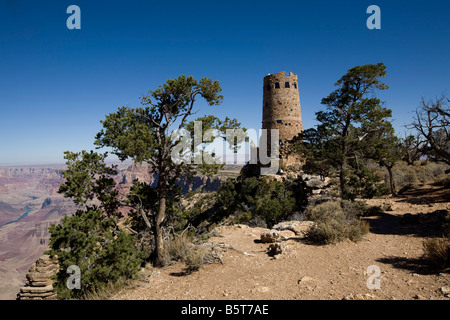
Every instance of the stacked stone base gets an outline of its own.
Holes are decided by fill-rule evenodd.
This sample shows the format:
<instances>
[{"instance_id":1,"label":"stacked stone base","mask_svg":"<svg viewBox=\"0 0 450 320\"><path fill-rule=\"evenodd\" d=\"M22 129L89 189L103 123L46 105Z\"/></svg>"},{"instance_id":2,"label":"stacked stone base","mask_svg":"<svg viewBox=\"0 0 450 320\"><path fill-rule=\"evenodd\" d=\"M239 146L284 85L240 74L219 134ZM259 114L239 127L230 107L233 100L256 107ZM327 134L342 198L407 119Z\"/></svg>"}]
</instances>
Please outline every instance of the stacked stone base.
<instances>
[{"instance_id":1,"label":"stacked stone base","mask_svg":"<svg viewBox=\"0 0 450 320\"><path fill-rule=\"evenodd\" d=\"M27 280L25 286L20 288L20 292L17 296L17 300L56 300L57 296L54 290L52 277L57 274L59 267L58 263L56 259L52 259L47 255L43 255L33 264L26 276Z\"/></svg>"}]
</instances>

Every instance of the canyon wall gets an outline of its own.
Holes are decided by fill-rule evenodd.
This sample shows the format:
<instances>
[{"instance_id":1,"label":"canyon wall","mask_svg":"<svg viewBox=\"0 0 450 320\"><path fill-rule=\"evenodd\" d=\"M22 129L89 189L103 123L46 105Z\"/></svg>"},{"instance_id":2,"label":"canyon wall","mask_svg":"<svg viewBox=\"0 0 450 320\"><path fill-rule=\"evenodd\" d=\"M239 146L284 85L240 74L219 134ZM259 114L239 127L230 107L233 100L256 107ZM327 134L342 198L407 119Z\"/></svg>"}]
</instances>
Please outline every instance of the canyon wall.
<instances>
[{"instance_id":1,"label":"canyon wall","mask_svg":"<svg viewBox=\"0 0 450 320\"><path fill-rule=\"evenodd\" d=\"M57 167L38 167L0 168L0 299L15 299L20 287L24 285L26 280L25 276L31 266L48 248L50 238L48 228L51 224L57 224L66 215L70 215L76 212L77 208L71 200L58 193L59 186L64 181L62 173L64 166ZM153 184L157 184L157 176L150 174L148 166L132 164L120 169L118 174L115 178L118 187L126 192L132 184L135 179ZM239 172L239 167L229 167L222 174L214 178L198 176L191 181L182 178L177 181L185 193L197 189L204 189L208 191L218 190L221 182L227 177L235 175Z\"/></svg>"}]
</instances>

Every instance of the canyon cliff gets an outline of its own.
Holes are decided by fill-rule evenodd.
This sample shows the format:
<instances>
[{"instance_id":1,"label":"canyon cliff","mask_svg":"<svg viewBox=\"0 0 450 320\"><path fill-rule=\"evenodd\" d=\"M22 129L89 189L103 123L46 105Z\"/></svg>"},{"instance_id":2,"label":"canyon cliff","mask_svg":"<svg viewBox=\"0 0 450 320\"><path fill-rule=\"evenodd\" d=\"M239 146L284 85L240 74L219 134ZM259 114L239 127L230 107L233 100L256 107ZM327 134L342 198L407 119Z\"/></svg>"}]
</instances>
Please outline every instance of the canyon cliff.
<instances>
[{"instance_id":1,"label":"canyon cliff","mask_svg":"<svg viewBox=\"0 0 450 320\"><path fill-rule=\"evenodd\" d=\"M52 224L57 224L66 215L70 215L76 212L77 208L71 200L58 193L59 186L64 180L62 173L66 166L57 166L53 167L6 167L0 168L0 299L15 299L19 289L26 281L26 274L31 265L48 249L50 235L47 228ZM135 179L152 184L157 184L157 176L150 174L148 166L136 164L127 165L121 164L115 179L118 188L125 192L130 188ZM226 166L219 175L213 178L202 176L197 176L191 181L181 178L176 183L182 187L184 193L194 190L203 189L207 191L217 190L224 179L238 174L240 166Z\"/></svg>"}]
</instances>

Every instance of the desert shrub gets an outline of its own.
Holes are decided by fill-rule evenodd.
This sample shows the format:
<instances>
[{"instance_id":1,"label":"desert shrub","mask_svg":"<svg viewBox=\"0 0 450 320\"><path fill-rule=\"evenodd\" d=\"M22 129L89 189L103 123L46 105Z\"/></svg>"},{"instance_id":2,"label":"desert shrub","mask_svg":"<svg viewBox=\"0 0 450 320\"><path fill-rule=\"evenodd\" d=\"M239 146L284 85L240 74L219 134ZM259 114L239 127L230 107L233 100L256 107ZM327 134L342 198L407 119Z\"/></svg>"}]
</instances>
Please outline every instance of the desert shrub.
<instances>
[{"instance_id":1,"label":"desert shrub","mask_svg":"<svg viewBox=\"0 0 450 320\"><path fill-rule=\"evenodd\" d=\"M308 235L308 239L317 244L333 244L348 239L355 241L361 240L364 235L368 233L369 229L368 223L360 220L354 209L354 207L350 211L348 204L345 210L339 201L329 201L312 207L307 208L307 219L317 222L315 226L311 228Z\"/></svg>"},{"instance_id":2,"label":"desert shrub","mask_svg":"<svg viewBox=\"0 0 450 320\"><path fill-rule=\"evenodd\" d=\"M201 246L195 246L190 250L188 251L185 259L184 262L186 264L188 273L199 270L204 264L205 262L205 256L208 250L208 248Z\"/></svg>"},{"instance_id":3,"label":"desert shrub","mask_svg":"<svg viewBox=\"0 0 450 320\"><path fill-rule=\"evenodd\" d=\"M412 166L408 166L404 163L400 163L400 164L395 166L393 170L394 175L394 179L398 189L400 190L402 189L406 190L410 188L419 183L419 180L417 176L416 172Z\"/></svg>"},{"instance_id":4,"label":"desert shrub","mask_svg":"<svg viewBox=\"0 0 450 320\"><path fill-rule=\"evenodd\" d=\"M259 217L256 217L248 219L248 223L247 224L251 227L267 228L267 224L265 220L263 218Z\"/></svg>"},{"instance_id":5,"label":"desert shrub","mask_svg":"<svg viewBox=\"0 0 450 320\"><path fill-rule=\"evenodd\" d=\"M52 256L57 256L60 268L55 280L54 286L59 298L64 299L81 298L94 292L99 291L109 285L119 283L128 279L134 278L139 270L144 258L143 254L135 248L135 237L120 230L112 220L105 217L101 210L94 208L89 208L84 211L79 209L74 216L65 216L59 225L53 225L49 227L50 236L50 249L47 253ZM66 272L72 264L80 268L81 284L81 289L69 289L66 283L69 276Z\"/></svg>"},{"instance_id":6,"label":"desert shrub","mask_svg":"<svg viewBox=\"0 0 450 320\"><path fill-rule=\"evenodd\" d=\"M192 242L192 238L184 234L179 235L175 234L170 237L164 244L164 251L165 255L164 258L165 265L169 265L175 262L180 261L184 262L187 258L189 251L193 249L194 245Z\"/></svg>"},{"instance_id":7,"label":"desert shrub","mask_svg":"<svg viewBox=\"0 0 450 320\"><path fill-rule=\"evenodd\" d=\"M345 200L341 201L341 206L344 211L349 216L361 217L376 216L381 214L384 213L383 209L377 206L371 206L361 201L354 201Z\"/></svg>"},{"instance_id":8,"label":"desert shrub","mask_svg":"<svg viewBox=\"0 0 450 320\"><path fill-rule=\"evenodd\" d=\"M212 226L224 223L233 223L246 224L252 226L271 228L275 224L287 219L305 205L307 198L305 187L303 182L288 176L282 181L278 181L269 177L263 176L245 178L241 176L237 178L229 178L222 183L218 191L199 197L189 196L189 206L181 209L170 219L170 225L174 227L175 231L180 231L189 225L193 226L200 232L209 232Z\"/></svg>"},{"instance_id":9,"label":"desert shrub","mask_svg":"<svg viewBox=\"0 0 450 320\"><path fill-rule=\"evenodd\" d=\"M440 238L432 238L428 239L423 242L424 254L424 259L432 266L439 269L448 269L450 266L450 237L442 237Z\"/></svg>"},{"instance_id":10,"label":"desert shrub","mask_svg":"<svg viewBox=\"0 0 450 320\"><path fill-rule=\"evenodd\" d=\"M179 261L183 262L186 266L186 272L189 273L197 270L201 268L204 264L210 249L204 246L195 243L195 239L187 233L185 232L179 234L172 234L170 238L166 242L165 240L164 261L165 265L169 265Z\"/></svg>"},{"instance_id":11,"label":"desert shrub","mask_svg":"<svg viewBox=\"0 0 450 320\"><path fill-rule=\"evenodd\" d=\"M217 211L221 217L235 216L237 222L250 224L256 221L261 225L263 220L267 227L271 228L274 224L287 219L303 204L306 199L306 194L303 190L303 186L300 181L289 178L284 181L279 181L265 177L249 177L251 178L230 180L222 184L217 194Z\"/></svg>"},{"instance_id":12,"label":"desert shrub","mask_svg":"<svg viewBox=\"0 0 450 320\"><path fill-rule=\"evenodd\" d=\"M441 226L440 226L443 236L449 237L450 239L450 210L447 210L447 211L443 217L443 218L441 221Z\"/></svg>"},{"instance_id":13,"label":"desert shrub","mask_svg":"<svg viewBox=\"0 0 450 320\"><path fill-rule=\"evenodd\" d=\"M438 185L442 186L447 189L450 188L450 176L449 174L445 175L441 174L442 175L437 176L435 180L435 184Z\"/></svg>"},{"instance_id":14,"label":"desert shrub","mask_svg":"<svg viewBox=\"0 0 450 320\"><path fill-rule=\"evenodd\" d=\"M354 200L358 196L370 199L374 197L383 195L386 191L386 187L384 183L381 183L382 179L372 165L368 165L370 164L361 162L356 168L352 168L352 170L349 170L348 179L348 189L349 195L344 199Z\"/></svg>"},{"instance_id":15,"label":"desert shrub","mask_svg":"<svg viewBox=\"0 0 450 320\"><path fill-rule=\"evenodd\" d=\"M439 183L439 179L443 179L441 186L445 184L445 177L444 172L448 169L448 165L444 163L428 161L419 161L409 166L403 162L399 162L394 168L394 178L397 186L399 190L403 189L405 191L413 187L418 184L422 183L435 182Z\"/></svg>"}]
</instances>

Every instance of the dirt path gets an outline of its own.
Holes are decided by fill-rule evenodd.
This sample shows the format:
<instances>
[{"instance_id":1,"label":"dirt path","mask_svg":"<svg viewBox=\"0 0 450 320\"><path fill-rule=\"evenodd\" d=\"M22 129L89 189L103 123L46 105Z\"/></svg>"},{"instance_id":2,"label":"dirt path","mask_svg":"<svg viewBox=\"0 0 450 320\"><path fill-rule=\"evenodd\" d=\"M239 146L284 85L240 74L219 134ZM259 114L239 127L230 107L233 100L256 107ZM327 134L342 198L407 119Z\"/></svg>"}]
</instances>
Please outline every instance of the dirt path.
<instances>
[{"instance_id":1,"label":"dirt path","mask_svg":"<svg viewBox=\"0 0 450 320\"><path fill-rule=\"evenodd\" d=\"M258 243L260 233L266 229L243 226L226 227L219 229L220 237L211 238L210 242L223 244L231 248L222 254L223 264L211 264L192 274L181 276L184 266L179 264L160 269L147 270L148 277L134 283L132 288L125 289L115 295L112 299L230 299L278 299L282 300L301 299L342 299L348 296L365 299L398 299L402 300L417 299L450 299L440 288L450 286L450 273L432 273L420 259L423 253L422 245L424 238L431 235L432 229L426 225L403 225L399 220L404 213L426 213L442 209L450 209L450 191L428 186L416 190L412 190L397 198L375 199L366 202L375 205L391 204L392 210L380 216L367 218L371 227L369 232L362 241L357 243L346 241L335 245L315 246L293 237L282 243L288 246L286 251L275 259L267 254L267 244ZM367 269L371 266L380 271L380 281L378 290L373 270Z\"/></svg>"}]
</instances>

